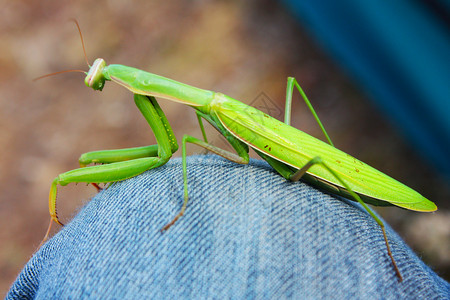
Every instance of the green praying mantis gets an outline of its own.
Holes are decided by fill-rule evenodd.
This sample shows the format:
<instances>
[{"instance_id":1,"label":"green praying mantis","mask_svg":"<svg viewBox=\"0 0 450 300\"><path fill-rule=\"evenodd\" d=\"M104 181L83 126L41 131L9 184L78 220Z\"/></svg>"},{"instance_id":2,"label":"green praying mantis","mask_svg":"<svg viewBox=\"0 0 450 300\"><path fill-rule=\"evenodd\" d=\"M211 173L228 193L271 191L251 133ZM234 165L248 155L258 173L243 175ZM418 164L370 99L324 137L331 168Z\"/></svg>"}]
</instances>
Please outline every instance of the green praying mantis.
<instances>
[{"instance_id":1,"label":"green praying mantis","mask_svg":"<svg viewBox=\"0 0 450 300\"><path fill-rule=\"evenodd\" d=\"M250 147L266 161L282 176L288 180L295 181L302 179L312 185L337 195L359 202L379 225L382 231L388 254L399 280L403 279L391 251L383 222L370 209L366 203L378 206L386 206L393 205L416 211L431 212L437 209L436 205L412 189L351 156L335 148L330 138L307 97L295 78L289 76L287 83L285 115L284 123L254 108L223 94L198 88L178 82L174 80L127 66L115 64L107 66L104 59L98 57L90 68L85 77L85 85L100 92L105 86L105 81L112 81L131 91L134 95L135 103L150 126L156 138L157 144L143 147L113 150L97 151L82 154L79 160L80 168L58 175L52 182L49 197L50 224L43 241L47 239L53 222L63 225L58 218L56 207L57 185L64 186L73 182L91 183L99 189L97 183L122 181L165 164L178 149L177 141L167 119L154 97L162 98L190 106L195 110L204 140L185 134L182 140L182 160L184 191L184 200L180 211L161 231L167 230L184 214L188 201L188 184L186 158L186 143L192 143L239 164L248 164ZM294 89L297 89L319 125L328 142L324 142L290 126L292 97ZM230 152L212 145L207 140L202 119L206 120L221 134L225 137L236 153ZM79 31L84 52L87 59L80 27L75 20Z\"/></svg>"}]
</instances>

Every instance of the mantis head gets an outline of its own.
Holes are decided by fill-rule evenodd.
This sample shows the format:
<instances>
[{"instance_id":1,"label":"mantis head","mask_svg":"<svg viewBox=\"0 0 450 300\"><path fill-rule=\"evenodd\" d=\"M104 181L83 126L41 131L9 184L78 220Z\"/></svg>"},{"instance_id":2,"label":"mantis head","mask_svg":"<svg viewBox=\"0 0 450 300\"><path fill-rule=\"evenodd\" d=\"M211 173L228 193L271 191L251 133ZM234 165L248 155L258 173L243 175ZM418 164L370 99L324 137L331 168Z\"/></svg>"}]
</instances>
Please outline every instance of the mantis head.
<instances>
[{"instance_id":1,"label":"mantis head","mask_svg":"<svg viewBox=\"0 0 450 300\"><path fill-rule=\"evenodd\" d=\"M105 60L101 58L96 59L91 67L88 61L85 49L82 35L81 30L78 23L75 19L71 19L76 25L78 29L83 49L84 56L87 64L90 68L88 72L81 70L68 70L60 71L43 75L32 80L35 81L51 76L63 73L74 72L78 72L86 74L85 82L86 86L93 88L95 90L102 90L105 84L105 77L103 71L106 66Z\"/></svg>"},{"instance_id":2,"label":"mantis head","mask_svg":"<svg viewBox=\"0 0 450 300\"><path fill-rule=\"evenodd\" d=\"M90 68L85 79L85 82L86 86L93 88L95 90L102 90L105 84L105 78L103 72L104 67L105 68L106 64L105 60L101 58L97 58L94 62L92 66Z\"/></svg>"}]
</instances>

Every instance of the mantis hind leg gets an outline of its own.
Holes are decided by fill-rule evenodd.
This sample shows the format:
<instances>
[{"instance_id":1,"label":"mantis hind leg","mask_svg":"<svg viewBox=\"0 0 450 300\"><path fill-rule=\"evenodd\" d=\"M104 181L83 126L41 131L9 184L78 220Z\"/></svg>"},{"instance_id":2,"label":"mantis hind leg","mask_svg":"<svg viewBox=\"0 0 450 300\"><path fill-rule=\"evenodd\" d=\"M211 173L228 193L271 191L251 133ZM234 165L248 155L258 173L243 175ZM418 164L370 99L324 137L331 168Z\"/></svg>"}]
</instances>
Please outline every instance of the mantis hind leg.
<instances>
[{"instance_id":1,"label":"mantis hind leg","mask_svg":"<svg viewBox=\"0 0 450 300\"><path fill-rule=\"evenodd\" d=\"M269 157L268 162L276 170L287 179L294 181L298 181L312 166L316 165L320 165L324 168L336 178L345 188L352 197L363 206L363 207L371 216L377 223L381 227L387 251L397 276L399 277L400 283L403 279L398 267L392 254L391 250L386 233L384 224L371 210L362 200L359 195L355 193L345 181L319 157L315 157L309 161L301 168L295 171L290 168L284 164Z\"/></svg>"},{"instance_id":2,"label":"mantis hind leg","mask_svg":"<svg viewBox=\"0 0 450 300\"><path fill-rule=\"evenodd\" d=\"M314 109L303 90L294 77L288 77L286 93L285 117L284 123L290 126L291 112L292 102L292 98L294 87L296 87L305 102L325 136L328 142L332 146L334 146L329 136L321 122Z\"/></svg>"},{"instance_id":3,"label":"mantis hind leg","mask_svg":"<svg viewBox=\"0 0 450 300\"><path fill-rule=\"evenodd\" d=\"M377 223L381 227L387 251L397 276L399 277L400 283L403 279L398 267L392 254L391 250L386 233L384 224L371 210L362 200L359 195L355 193L345 181L319 157L315 157L306 163L301 169L295 170L287 165L264 154L257 151L260 156L264 159L281 175L287 179L293 181L297 181L301 179L312 166L316 165L320 165L324 168L335 177L355 200L360 203L363 207L371 216Z\"/></svg>"}]
</instances>

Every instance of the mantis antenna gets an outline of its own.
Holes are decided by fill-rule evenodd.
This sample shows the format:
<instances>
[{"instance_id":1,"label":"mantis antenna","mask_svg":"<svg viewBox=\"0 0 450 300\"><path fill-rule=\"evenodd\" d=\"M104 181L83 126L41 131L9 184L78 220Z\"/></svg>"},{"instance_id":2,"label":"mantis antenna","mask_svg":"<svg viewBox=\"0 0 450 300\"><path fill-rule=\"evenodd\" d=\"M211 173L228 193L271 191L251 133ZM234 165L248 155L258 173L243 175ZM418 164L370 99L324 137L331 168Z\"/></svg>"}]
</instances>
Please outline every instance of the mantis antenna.
<instances>
[{"instance_id":1,"label":"mantis antenna","mask_svg":"<svg viewBox=\"0 0 450 300\"><path fill-rule=\"evenodd\" d=\"M48 77L64 73L73 72L78 72L86 74L88 73L82 70L63 70L65 71L60 71L43 75L33 79L33 81L35 81ZM86 63L90 67L92 66L89 64L86 52L83 38L81 30L79 25L76 19L69 19L72 21L76 24L80 37L84 55Z\"/></svg>"},{"instance_id":2,"label":"mantis antenna","mask_svg":"<svg viewBox=\"0 0 450 300\"><path fill-rule=\"evenodd\" d=\"M86 62L89 67L91 67L91 65L89 64L86 52L83 38L81 30L79 24L76 19L71 19L76 25L79 33L82 45L84 55Z\"/></svg>"}]
</instances>

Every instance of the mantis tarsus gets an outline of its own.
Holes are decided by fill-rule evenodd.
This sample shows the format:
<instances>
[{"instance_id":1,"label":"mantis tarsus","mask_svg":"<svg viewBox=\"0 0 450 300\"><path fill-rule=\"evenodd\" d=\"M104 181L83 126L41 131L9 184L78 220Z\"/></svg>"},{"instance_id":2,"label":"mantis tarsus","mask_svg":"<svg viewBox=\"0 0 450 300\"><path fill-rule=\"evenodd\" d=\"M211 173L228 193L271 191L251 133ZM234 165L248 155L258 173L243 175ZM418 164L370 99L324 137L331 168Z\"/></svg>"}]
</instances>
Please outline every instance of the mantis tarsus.
<instances>
[{"instance_id":1,"label":"mantis tarsus","mask_svg":"<svg viewBox=\"0 0 450 300\"><path fill-rule=\"evenodd\" d=\"M249 162L249 147L253 149L281 175L288 180L297 181L301 178L313 185L333 193L359 202L381 227L389 257L397 275L401 281L402 277L391 251L383 223L369 208L366 203L381 206L395 205L407 209L418 211L436 211L436 205L410 188L334 147L326 131L301 87L293 77L288 78L287 85L285 119L283 123L256 109L223 94L197 88L157 75L122 65L107 65L103 59L97 58L86 74L85 84L95 90L103 90L106 80L115 82L133 92L135 103L155 134L157 144L143 147L114 150L98 151L82 154L79 160L81 168L72 170L57 176L52 183L49 196L50 224L44 240L47 239L53 221L61 225L56 212L56 194L58 185L64 186L72 182L83 182L92 183L98 188L97 183L119 181L136 176L144 171L156 168L166 163L178 148L175 136L163 112L154 97L159 97L190 106L195 109L203 136L203 141L187 134L182 138L182 157L184 188L184 200L180 212L161 231L167 230L184 214L188 200L188 185L186 159L186 143L195 144L234 162L244 164ZM292 96L294 89L298 90L328 140L328 144L290 126ZM236 154L219 148L208 143L204 129L202 119L206 120L221 133L235 150ZM93 163L101 165L88 166Z\"/></svg>"}]
</instances>

